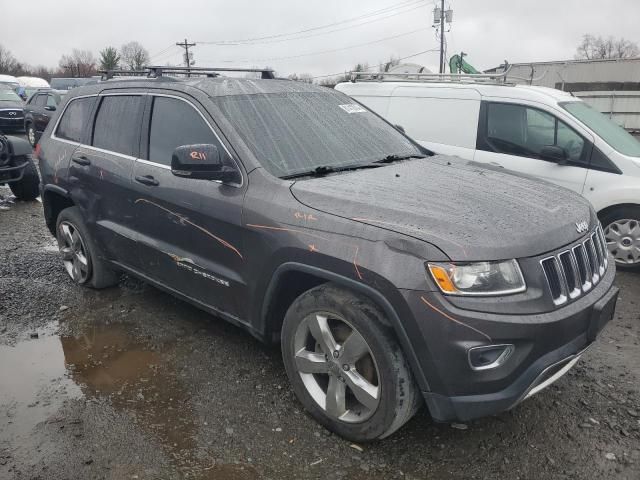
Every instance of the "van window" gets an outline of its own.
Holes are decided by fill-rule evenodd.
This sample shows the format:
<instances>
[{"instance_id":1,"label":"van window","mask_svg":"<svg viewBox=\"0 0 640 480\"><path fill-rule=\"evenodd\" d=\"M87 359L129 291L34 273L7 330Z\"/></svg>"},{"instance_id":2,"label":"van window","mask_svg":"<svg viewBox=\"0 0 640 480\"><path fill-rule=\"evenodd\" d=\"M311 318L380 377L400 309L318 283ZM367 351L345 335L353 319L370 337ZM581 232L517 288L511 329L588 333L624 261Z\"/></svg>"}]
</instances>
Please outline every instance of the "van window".
<instances>
[{"instance_id":1,"label":"van window","mask_svg":"<svg viewBox=\"0 0 640 480\"><path fill-rule=\"evenodd\" d=\"M173 152L178 146L198 144L210 144L219 145L217 138L198 112L186 102L174 98L160 97L154 97L149 139L149 160L164 165L170 165Z\"/></svg>"},{"instance_id":2,"label":"van window","mask_svg":"<svg viewBox=\"0 0 640 480\"><path fill-rule=\"evenodd\" d=\"M139 96L105 96L102 100L95 121L92 146L130 156L137 156L139 136L139 127L141 123L141 109L143 97Z\"/></svg>"},{"instance_id":3,"label":"van window","mask_svg":"<svg viewBox=\"0 0 640 480\"><path fill-rule=\"evenodd\" d=\"M485 139L488 147L495 152L528 157L537 158L544 146L557 146L563 148L566 152L569 160L573 162L585 162L585 141L577 132L554 116L541 110L521 105L496 103L487 103L487 113Z\"/></svg>"},{"instance_id":4,"label":"van window","mask_svg":"<svg viewBox=\"0 0 640 480\"><path fill-rule=\"evenodd\" d=\"M640 142L628 133L628 132L605 116L582 101L560 103L560 105L577 119L593 131L615 150L625 155L636 157L640 157Z\"/></svg>"},{"instance_id":5,"label":"van window","mask_svg":"<svg viewBox=\"0 0 640 480\"><path fill-rule=\"evenodd\" d=\"M85 126L87 125L95 99L95 97L87 97L71 100L64 112L56 131L55 135L60 138L76 142L81 143Z\"/></svg>"}]
</instances>

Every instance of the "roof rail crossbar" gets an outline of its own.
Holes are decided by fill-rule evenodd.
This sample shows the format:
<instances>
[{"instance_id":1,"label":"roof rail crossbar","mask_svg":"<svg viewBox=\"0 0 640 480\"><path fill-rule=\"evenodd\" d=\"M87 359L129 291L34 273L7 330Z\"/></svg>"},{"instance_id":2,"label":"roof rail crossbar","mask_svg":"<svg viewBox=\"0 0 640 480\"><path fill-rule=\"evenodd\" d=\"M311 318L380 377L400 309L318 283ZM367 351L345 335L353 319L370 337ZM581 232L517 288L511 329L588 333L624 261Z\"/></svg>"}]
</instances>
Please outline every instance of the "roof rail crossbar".
<instances>
[{"instance_id":1,"label":"roof rail crossbar","mask_svg":"<svg viewBox=\"0 0 640 480\"><path fill-rule=\"evenodd\" d=\"M147 66L149 77L159 77L165 74L170 73L205 75L209 77L214 77L219 75L219 72L251 72L260 73L262 79L275 79L275 75L273 69L263 68L245 68L223 67L184 67L162 66Z\"/></svg>"},{"instance_id":2,"label":"roof rail crossbar","mask_svg":"<svg viewBox=\"0 0 640 480\"><path fill-rule=\"evenodd\" d=\"M389 82L406 81L439 82L446 82L448 81L462 83L481 83L508 84L508 74L512 66L510 66L503 72L497 73L466 74L464 73L405 73L387 72L350 72L350 81L355 83L359 79L362 81L385 81ZM399 76L402 80L397 80Z\"/></svg>"},{"instance_id":3,"label":"roof rail crossbar","mask_svg":"<svg viewBox=\"0 0 640 480\"><path fill-rule=\"evenodd\" d=\"M98 73L101 73L101 80L108 80L113 78L117 76L145 76L148 74L148 70L99 70Z\"/></svg>"}]
</instances>

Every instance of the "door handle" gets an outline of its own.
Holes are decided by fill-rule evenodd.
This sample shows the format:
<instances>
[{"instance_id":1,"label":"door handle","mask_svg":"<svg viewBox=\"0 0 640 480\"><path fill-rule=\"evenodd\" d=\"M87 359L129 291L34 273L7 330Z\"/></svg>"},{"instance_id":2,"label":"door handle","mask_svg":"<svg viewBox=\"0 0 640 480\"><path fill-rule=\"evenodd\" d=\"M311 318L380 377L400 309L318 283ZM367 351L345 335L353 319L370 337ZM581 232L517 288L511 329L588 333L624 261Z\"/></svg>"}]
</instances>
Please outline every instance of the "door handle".
<instances>
[{"instance_id":1,"label":"door handle","mask_svg":"<svg viewBox=\"0 0 640 480\"><path fill-rule=\"evenodd\" d=\"M136 176L135 179L138 182L145 185L152 186L157 186L160 184L159 183L154 177L150 175L145 175L147 176Z\"/></svg>"},{"instance_id":2,"label":"door handle","mask_svg":"<svg viewBox=\"0 0 640 480\"><path fill-rule=\"evenodd\" d=\"M77 164L83 166L87 166L91 165L91 161L85 156L81 155L76 157L72 157L72 161Z\"/></svg>"}]
</instances>

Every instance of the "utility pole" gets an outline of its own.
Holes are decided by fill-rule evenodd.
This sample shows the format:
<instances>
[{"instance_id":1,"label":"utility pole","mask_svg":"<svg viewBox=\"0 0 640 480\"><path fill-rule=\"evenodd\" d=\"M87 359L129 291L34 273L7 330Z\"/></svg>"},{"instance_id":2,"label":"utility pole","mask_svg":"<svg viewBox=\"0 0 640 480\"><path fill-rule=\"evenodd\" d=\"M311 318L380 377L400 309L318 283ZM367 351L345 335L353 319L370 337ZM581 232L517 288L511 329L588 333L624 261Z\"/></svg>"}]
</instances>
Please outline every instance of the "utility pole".
<instances>
[{"instance_id":1,"label":"utility pole","mask_svg":"<svg viewBox=\"0 0 640 480\"><path fill-rule=\"evenodd\" d=\"M187 39L185 37L184 43L178 42L177 41L176 45L185 49L185 56L184 54L185 65L187 68L187 74L189 78L191 73L190 69L192 61L192 58L189 52L189 48L197 46L196 45L196 43L188 43Z\"/></svg>"},{"instance_id":2,"label":"utility pole","mask_svg":"<svg viewBox=\"0 0 640 480\"><path fill-rule=\"evenodd\" d=\"M440 63L439 74L443 74L445 69L444 50L444 37L445 31L444 33L445 5L444 0L441 0L440 17Z\"/></svg>"}]
</instances>

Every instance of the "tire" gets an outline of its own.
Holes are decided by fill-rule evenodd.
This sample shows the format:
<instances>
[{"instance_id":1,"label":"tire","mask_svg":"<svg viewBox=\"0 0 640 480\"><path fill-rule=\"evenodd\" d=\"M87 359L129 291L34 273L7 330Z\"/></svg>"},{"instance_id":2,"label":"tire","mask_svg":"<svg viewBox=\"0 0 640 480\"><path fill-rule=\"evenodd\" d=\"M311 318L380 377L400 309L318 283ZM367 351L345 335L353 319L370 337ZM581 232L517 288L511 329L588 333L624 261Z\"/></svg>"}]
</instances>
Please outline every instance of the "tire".
<instances>
[{"instance_id":1,"label":"tire","mask_svg":"<svg viewBox=\"0 0 640 480\"><path fill-rule=\"evenodd\" d=\"M79 208L74 206L64 209L58 216L56 224L56 236L65 269L74 283L96 289L100 289L112 286L118 283L118 277L115 271L108 267L102 258L96 245L91 237L81 216Z\"/></svg>"},{"instance_id":2,"label":"tire","mask_svg":"<svg viewBox=\"0 0 640 480\"><path fill-rule=\"evenodd\" d=\"M640 206L623 206L604 213L600 218L609 250L616 259L616 267L620 270L633 271L640 272Z\"/></svg>"},{"instance_id":3,"label":"tire","mask_svg":"<svg viewBox=\"0 0 640 480\"><path fill-rule=\"evenodd\" d=\"M8 183L12 192L19 200L28 201L34 201L40 194L39 190L40 178L37 169L31 158L27 158L28 162L24 170L23 176L20 181ZM17 162L22 161L19 156Z\"/></svg>"},{"instance_id":4,"label":"tire","mask_svg":"<svg viewBox=\"0 0 640 480\"><path fill-rule=\"evenodd\" d=\"M25 128L27 139L31 145L31 146L35 148L37 144L37 139L36 132L31 122L30 122L26 124L26 128Z\"/></svg>"},{"instance_id":5,"label":"tire","mask_svg":"<svg viewBox=\"0 0 640 480\"><path fill-rule=\"evenodd\" d=\"M423 400L413 379L407 362L382 312L369 299L331 284L323 284L304 293L294 301L285 315L281 338L283 359L287 374L297 397L307 411L321 424L331 431L351 441L366 442L387 437L401 427L415 414ZM336 401L329 401L327 392L335 392ZM331 340L337 345L332 353Z\"/></svg>"}]
</instances>

